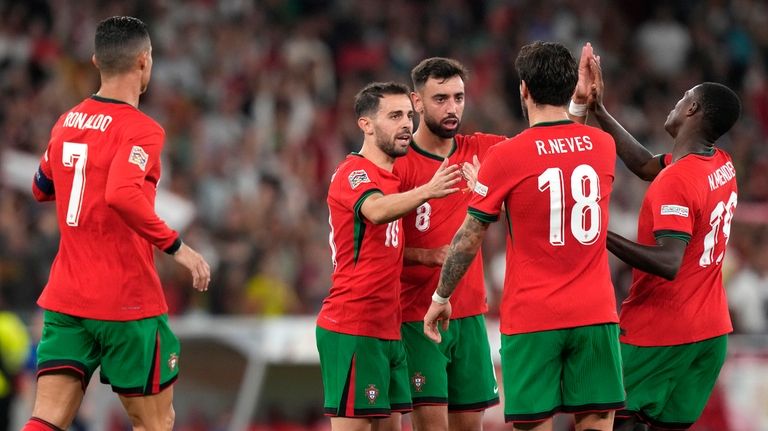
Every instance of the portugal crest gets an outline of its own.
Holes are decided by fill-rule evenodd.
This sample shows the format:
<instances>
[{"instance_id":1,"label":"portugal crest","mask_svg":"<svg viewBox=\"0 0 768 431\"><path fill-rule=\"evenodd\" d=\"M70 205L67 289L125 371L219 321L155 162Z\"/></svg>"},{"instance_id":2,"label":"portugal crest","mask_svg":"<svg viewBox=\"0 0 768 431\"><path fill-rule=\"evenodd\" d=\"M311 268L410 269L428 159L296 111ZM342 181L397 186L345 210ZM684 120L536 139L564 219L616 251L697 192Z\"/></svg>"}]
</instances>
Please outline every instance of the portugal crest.
<instances>
[{"instance_id":1,"label":"portugal crest","mask_svg":"<svg viewBox=\"0 0 768 431\"><path fill-rule=\"evenodd\" d=\"M421 392L424 385L425 385L426 381L426 377L421 374L420 372L415 372L411 379L412 384L416 391L417 392Z\"/></svg>"},{"instance_id":2,"label":"portugal crest","mask_svg":"<svg viewBox=\"0 0 768 431\"><path fill-rule=\"evenodd\" d=\"M178 364L178 360L179 358L177 354L175 353L171 353L168 360L168 365L171 371L174 371Z\"/></svg>"},{"instance_id":3,"label":"portugal crest","mask_svg":"<svg viewBox=\"0 0 768 431\"><path fill-rule=\"evenodd\" d=\"M367 388L365 389L365 393L368 400L369 404L375 404L379 394L379 390L376 388L374 384L369 384Z\"/></svg>"}]
</instances>

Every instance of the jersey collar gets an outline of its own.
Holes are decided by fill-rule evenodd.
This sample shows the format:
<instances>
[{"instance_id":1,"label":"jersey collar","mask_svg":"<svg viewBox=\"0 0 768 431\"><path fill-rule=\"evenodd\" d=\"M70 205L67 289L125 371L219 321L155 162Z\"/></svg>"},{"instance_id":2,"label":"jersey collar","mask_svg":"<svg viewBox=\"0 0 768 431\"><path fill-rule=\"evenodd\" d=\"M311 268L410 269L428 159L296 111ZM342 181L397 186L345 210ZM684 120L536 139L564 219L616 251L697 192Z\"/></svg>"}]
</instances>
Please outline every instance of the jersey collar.
<instances>
[{"instance_id":1,"label":"jersey collar","mask_svg":"<svg viewBox=\"0 0 768 431\"><path fill-rule=\"evenodd\" d=\"M569 119L563 119L565 120L552 121L544 122L540 122L532 125L531 127L542 127L553 126L570 124L575 123L571 120Z\"/></svg>"},{"instance_id":2,"label":"jersey collar","mask_svg":"<svg viewBox=\"0 0 768 431\"><path fill-rule=\"evenodd\" d=\"M95 94L91 94L90 98L97 101L105 103L124 104L129 105L128 103L120 100L102 97Z\"/></svg>"},{"instance_id":3,"label":"jersey collar","mask_svg":"<svg viewBox=\"0 0 768 431\"><path fill-rule=\"evenodd\" d=\"M410 147L419 154L428 158L430 158L441 162L455 153L457 146L455 138L452 138L452 146L447 157L443 157L429 152L419 147L413 139L410 143Z\"/></svg>"}]
</instances>

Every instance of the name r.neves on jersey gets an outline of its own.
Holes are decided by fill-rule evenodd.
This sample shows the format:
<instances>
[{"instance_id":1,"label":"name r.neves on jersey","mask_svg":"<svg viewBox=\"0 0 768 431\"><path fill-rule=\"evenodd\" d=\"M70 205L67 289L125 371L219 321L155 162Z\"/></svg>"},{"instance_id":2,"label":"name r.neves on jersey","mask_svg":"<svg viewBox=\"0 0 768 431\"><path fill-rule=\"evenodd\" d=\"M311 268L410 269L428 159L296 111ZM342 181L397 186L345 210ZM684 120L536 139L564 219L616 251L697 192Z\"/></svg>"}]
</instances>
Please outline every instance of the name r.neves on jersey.
<instances>
[{"instance_id":1,"label":"name r.neves on jersey","mask_svg":"<svg viewBox=\"0 0 768 431\"><path fill-rule=\"evenodd\" d=\"M112 121L112 116L101 114L89 114L73 111L68 113L63 123L63 127L76 128L81 130L88 129L99 130L104 133Z\"/></svg>"},{"instance_id":2,"label":"name r.neves on jersey","mask_svg":"<svg viewBox=\"0 0 768 431\"><path fill-rule=\"evenodd\" d=\"M559 154L570 152L580 152L592 150L593 146L590 136L576 136L574 137L569 137L549 139L546 142L542 140L535 140L535 144L537 149L538 155Z\"/></svg>"}]
</instances>

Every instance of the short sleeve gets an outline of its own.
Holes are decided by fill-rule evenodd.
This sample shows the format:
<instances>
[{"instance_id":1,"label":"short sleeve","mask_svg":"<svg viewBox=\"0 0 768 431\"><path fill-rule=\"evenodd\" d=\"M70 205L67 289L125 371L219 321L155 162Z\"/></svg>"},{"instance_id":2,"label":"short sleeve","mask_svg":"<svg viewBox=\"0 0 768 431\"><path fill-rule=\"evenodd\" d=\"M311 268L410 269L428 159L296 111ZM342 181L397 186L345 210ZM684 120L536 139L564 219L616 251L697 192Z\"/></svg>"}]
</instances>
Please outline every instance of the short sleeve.
<instances>
[{"instance_id":1,"label":"short sleeve","mask_svg":"<svg viewBox=\"0 0 768 431\"><path fill-rule=\"evenodd\" d=\"M504 158L499 156L497 146L489 150L480 168L477 181L469 206L468 213L477 219L483 222L488 223L494 222L498 219L501 208L509 193L510 189L509 176L504 166L500 161Z\"/></svg>"},{"instance_id":2,"label":"short sleeve","mask_svg":"<svg viewBox=\"0 0 768 431\"><path fill-rule=\"evenodd\" d=\"M677 237L688 242L692 234L696 215L696 192L690 189L690 181L686 181L678 175L668 175L659 178L652 185L648 192L648 202L653 222L652 230L656 238L665 237Z\"/></svg>"},{"instance_id":3,"label":"short sleeve","mask_svg":"<svg viewBox=\"0 0 768 431\"><path fill-rule=\"evenodd\" d=\"M335 180L337 182L338 198L339 202L346 208L352 210L359 216L360 207L366 198L375 193L382 193L377 172L373 172L370 167L363 167L359 166L352 166L337 173Z\"/></svg>"}]
</instances>

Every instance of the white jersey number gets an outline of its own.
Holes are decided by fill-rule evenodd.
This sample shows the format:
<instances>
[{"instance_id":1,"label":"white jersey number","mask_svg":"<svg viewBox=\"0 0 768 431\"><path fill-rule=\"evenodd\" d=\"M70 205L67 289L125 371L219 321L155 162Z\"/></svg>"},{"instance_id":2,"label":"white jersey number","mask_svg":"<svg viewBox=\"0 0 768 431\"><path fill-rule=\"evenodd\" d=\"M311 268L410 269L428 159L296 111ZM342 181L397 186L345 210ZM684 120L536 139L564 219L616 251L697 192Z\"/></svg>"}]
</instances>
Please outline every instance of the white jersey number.
<instances>
[{"instance_id":1,"label":"white jersey number","mask_svg":"<svg viewBox=\"0 0 768 431\"><path fill-rule=\"evenodd\" d=\"M701 267L706 267L712 264L714 259L714 264L720 264L724 256L724 248L715 259L714 255L715 249L718 242L720 227L722 223L722 232L724 239L724 244L727 244L730 236L731 226L734 210L737 205L737 194L732 192L727 203L719 201L710 215L709 223L712 228L710 232L704 237L704 250L700 258L699 263Z\"/></svg>"},{"instance_id":2,"label":"white jersey number","mask_svg":"<svg viewBox=\"0 0 768 431\"><path fill-rule=\"evenodd\" d=\"M425 203L419 206L416 210L415 226L420 232L424 232L428 230L430 226L431 209L431 205L426 201Z\"/></svg>"},{"instance_id":3,"label":"white jersey number","mask_svg":"<svg viewBox=\"0 0 768 431\"><path fill-rule=\"evenodd\" d=\"M88 149L88 144L68 142L63 143L62 159L63 165L67 167L74 167L74 175L66 218L67 225L75 227L79 225L79 220L86 180L85 170L87 161Z\"/></svg>"},{"instance_id":4,"label":"white jersey number","mask_svg":"<svg viewBox=\"0 0 768 431\"><path fill-rule=\"evenodd\" d=\"M583 164L576 167L570 177L570 184L571 194L575 202L571 212L570 230L575 239L580 243L586 245L593 244L597 239L601 231L601 209L598 203L600 199L599 178L596 172L590 165ZM549 242L555 246L561 246L565 244L564 232L565 208L565 199L563 193L565 187L563 172L560 168L548 168L538 178L538 189L543 192L549 189L550 199L550 225Z\"/></svg>"},{"instance_id":5,"label":"white jersey number","mask_svg":"<svg viewBox=\"0 0 768 431\"><path fill-rule=\"evenodd\" d=\"M397 248L399 244L399 219L389 223L386 227L386 235L385 246L390 247Z\"/></svg>"}]
</instances>

